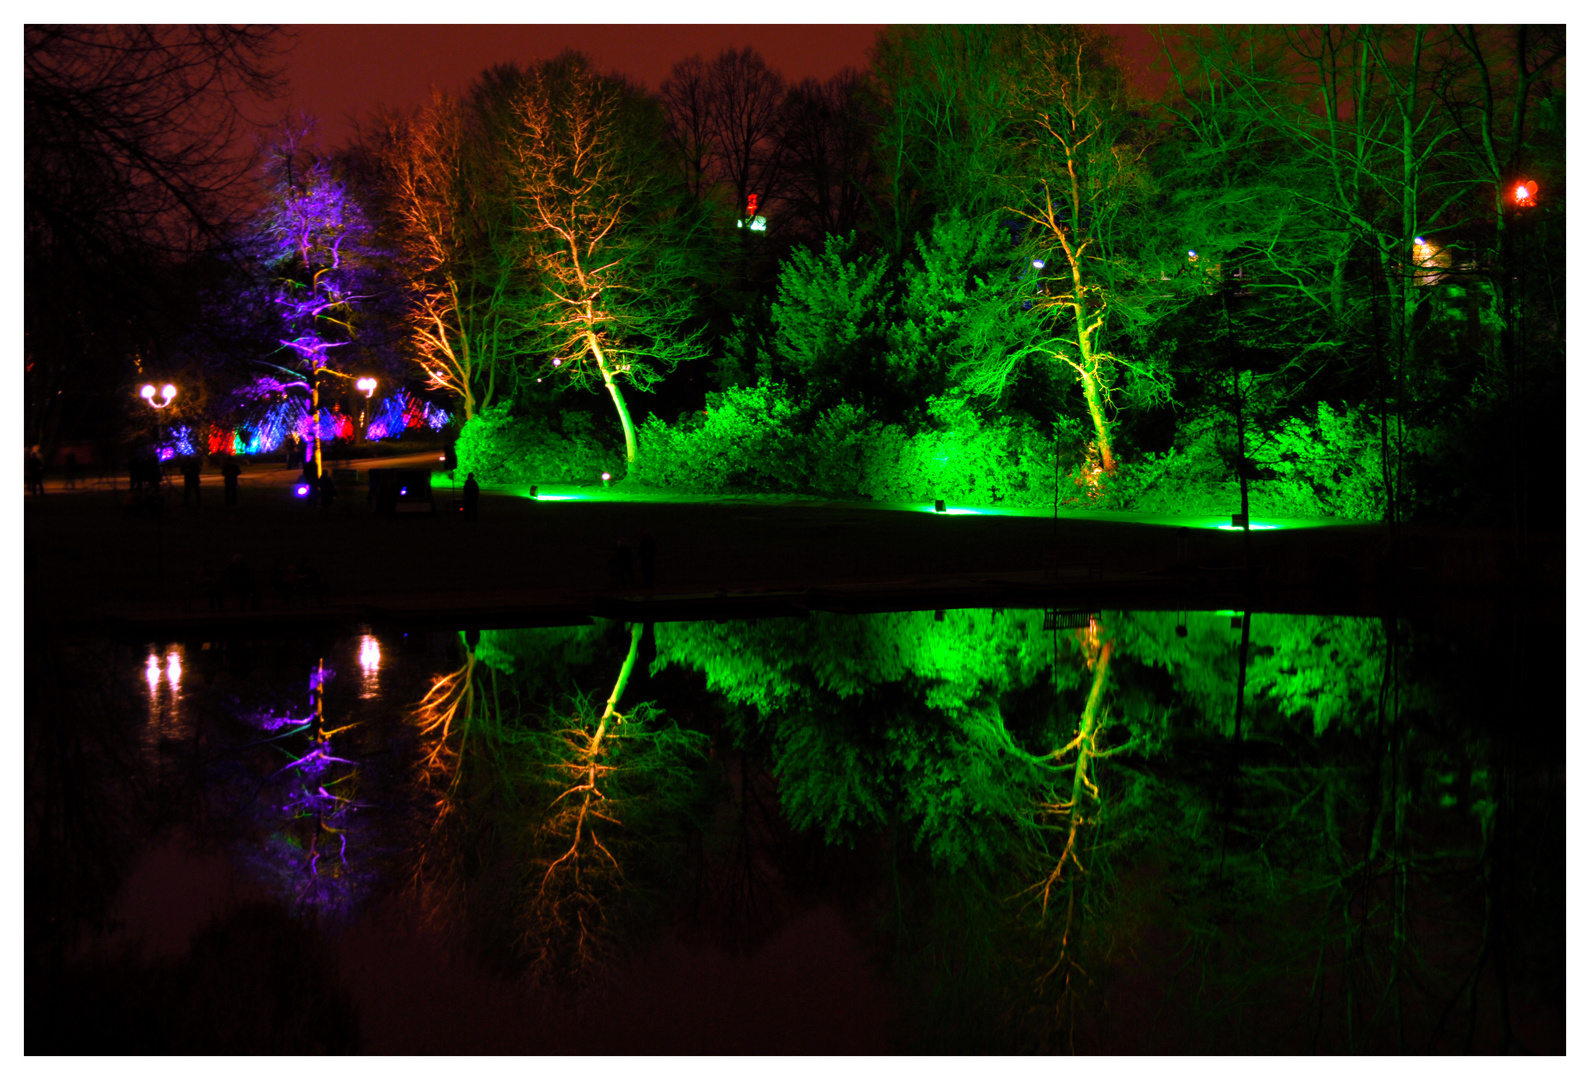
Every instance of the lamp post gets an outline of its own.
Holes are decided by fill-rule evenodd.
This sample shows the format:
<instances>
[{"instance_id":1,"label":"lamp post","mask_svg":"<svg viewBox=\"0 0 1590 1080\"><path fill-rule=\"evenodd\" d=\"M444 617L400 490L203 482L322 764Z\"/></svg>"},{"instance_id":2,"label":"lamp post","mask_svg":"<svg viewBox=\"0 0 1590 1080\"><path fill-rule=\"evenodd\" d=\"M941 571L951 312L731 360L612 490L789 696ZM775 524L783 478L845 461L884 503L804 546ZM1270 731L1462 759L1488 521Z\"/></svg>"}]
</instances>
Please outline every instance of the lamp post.
<instances>
[{"instance_id":1,"label":"lamp post","mask_svg":"<svg viewBox=\"0 0 1590 1080\"><path fill-rule=\"evenodd\" d=\"M140 390L140 396L156 411L158 430L155 458L156 463L154 477L156 498L164 499L161 490L163 473L159 457L160 444L164 438L163 410L171 404L177 394L177 388L168 382L160 390L161 401L156 401L156 387L152 384L145 384ZM163 503L156 514L157 530L156 558L157 562L157 588L163 590Z\"/></svg>"},{"instance_id":2,"label":"lamp post","mask_svg":"<svg viewBox=\"0 0 1590 1080\"><path fill-rule=\"evenodd\" d=\"M1511 422L1511 445L1515 454L1520 454L1526 393L1524 314L1524 281L1527 251L1526 210L1535 207L1539 188L1535 181L1520 177L1510 186L1509 197L1515 209L1514 218L1517 229L1517 241L1511 241L1512 230L1508 230L1507 275L1510 297L1506 313L1506 326L1509 335L1507 357ZM1526 479L1522 476L1509 486L1512 523L1513 557L1516 573L1522 573L1527 554L1526 533L1527 496Z\"/></svg>"},{"instance_id":3,"label":"lamp post","mask_svg":"<svg viewBox=\"0 0 1590 1080\"><path fill-rule=\"evenodd\" d=\"M164 439L164 427L162 410L171 404L177 394L177 388L172 384L167 383L160 390L161 400L156 401L156 387L152 384L144 384L140 390L140 396L156 411L157 421L157 432L156 459L158 463L160 444Z\"/></svg>"}]
</instances>

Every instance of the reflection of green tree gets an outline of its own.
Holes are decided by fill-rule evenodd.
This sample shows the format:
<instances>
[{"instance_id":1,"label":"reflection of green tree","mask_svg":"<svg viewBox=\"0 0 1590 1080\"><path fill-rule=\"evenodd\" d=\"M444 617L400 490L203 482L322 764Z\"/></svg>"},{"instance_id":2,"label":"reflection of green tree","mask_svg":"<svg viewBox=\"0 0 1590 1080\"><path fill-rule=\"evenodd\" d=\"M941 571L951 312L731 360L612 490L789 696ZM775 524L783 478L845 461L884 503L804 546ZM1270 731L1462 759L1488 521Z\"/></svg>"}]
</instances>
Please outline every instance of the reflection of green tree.
<instances>
[{"instance_id":1,"label":"reflection of green tree","mask_svg":"<svg viewBox=\"0 0 1590 1080\"><path fill-rule=\"evenodd\" d=\"M703 737L676 727L649 703L618 709L637 657L643 627L632 627L617 679L599 704L576 686L606 662L602 626L483 633L480 645L457 670L439 677L412 717L423 747L422 780L435 799L435 818L417 856L415 882L432 915L451 924L470 920L499 952L505 935L515 942L515 954L540 977L589 976L597 971L618 939L634 929L657 888L677 872L680 828L695 798Z\"/></svg>"},{"instance_id":2,"label":"reflection of green tree","mask_svg":"<svg viewBox=\"0 0 1590 1080\"><path fill-rule=\"evenodd\" d=\"M1057 771L1041 752L1050 737L1047 721L1015 734L1005 724L1000 700L1049 676L1055 647L1037 612L951 611L939 619L931 611L848 616L817 613L808 619L741 623L674 623L657 627L658 669L673 663L696 669L731 703L752 708L731 713L739 743L768 753L786 815L796 828L820 828L830 842L852 842L859 832L884 826L898 816L915 831L915 841L944 866L987 865L1009 847L1012 829L1031 826L1031 808ZM1075 689L1081 675L1067 666L1060 675L1062 689Z\"/></svg>"},{"instance_id":3,"label":"reflection of green tree","mask_svg":"<svg viewBox=\"0 0 1590 1080\"><path fill-rule=\"evenodd\" d=\"M1356 725L1373 713L1380 680L1385 638L1379 622L1362 618L1258 613L1251 616L1251 640L1247 678L1247 724L1273 725L1290 731L1296 718L1310 717L1316 736L1334 724ZM1207 722L1220 734L1231 735L1240 633L1232 627L1228 613L1120 612L1110 615L1120 652L1142 665L1162 668L1169 673L1191 719Z\"/></svg>"},{"instance_id":4,"label":"reflection of green tree","mask_svg":"<svg viewBox=\"0 0 1590 1080\"><path fill-rule=\"evenodd\" d=\"M1246 656L1231 614L1108 613L1086 630L1044 632L1038 613L950 612L941 621L926 613L659 627L658 664L692 667L731 702L730 729L742 748L770 765L789 822L838 842L900 829L884 937L898 977L921 990L913 1009L925 1044L944 1050L1115 1048L1409 1048L1484 1026L1483 986L1506 940L1497 807L1505 789L1487 740L1467 735L1461 702L1438 702L1409 671L1405 627L1333 616L1249 615ZM1115 1019L1111 1006L1128 976L1165 994L1152 1008L1179 1025L1163 1044ZM1306 1018L1289 1030L1274 1026L1279 1016Z\"/></svg>"}]
</instances>

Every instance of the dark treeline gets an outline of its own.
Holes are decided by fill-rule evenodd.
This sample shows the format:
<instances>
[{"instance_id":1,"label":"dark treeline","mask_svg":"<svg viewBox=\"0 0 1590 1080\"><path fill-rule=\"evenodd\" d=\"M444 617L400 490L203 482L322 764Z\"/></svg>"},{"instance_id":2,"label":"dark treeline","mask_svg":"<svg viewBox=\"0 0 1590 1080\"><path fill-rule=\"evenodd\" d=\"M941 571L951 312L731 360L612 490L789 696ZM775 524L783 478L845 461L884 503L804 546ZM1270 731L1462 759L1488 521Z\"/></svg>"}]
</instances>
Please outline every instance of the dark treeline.
<instances>
[{"instance_id":1,"label":"dark treeline","mask_svg":"<svg viewBox=\"0 0 1590 1080\"><path fill-rule=\"evenodd\" d=\"M1164 36L1170 88L1158 103L1136 95L1111 40L1089 27L894 27L879 36L868 69L790 85L751 49L684 58L654 95L575 56L486 70L464 91L366 118L351 145L326 154L301 123L282 128L250 173L173 136L168 186L77 102L108 94L87 35L28 29L26 190L29 441L50 445L108 414L67 408L63 393L109 401L149 371L188 373L180 420L229 423L289 398L312 410L352 394L351 374L375 373L455 415L461 465L495 481L590 480L594 463L652 487L1046 504L1059 497L1135 509L1235 511L1240 487L1259 514L1561 527L1565 313L1564 33L1560 27L1216 27ZM215 72L187 96L220 124L239 85L268 90L270 35L191 32L146 44L176 72ZM117 205L123 192L169 191L137 221L79 220L62 209ZM186 74L155 74L121 93L151 102ZM136 240L140 262L111 252Z\"/></svg>"}]
</instances>

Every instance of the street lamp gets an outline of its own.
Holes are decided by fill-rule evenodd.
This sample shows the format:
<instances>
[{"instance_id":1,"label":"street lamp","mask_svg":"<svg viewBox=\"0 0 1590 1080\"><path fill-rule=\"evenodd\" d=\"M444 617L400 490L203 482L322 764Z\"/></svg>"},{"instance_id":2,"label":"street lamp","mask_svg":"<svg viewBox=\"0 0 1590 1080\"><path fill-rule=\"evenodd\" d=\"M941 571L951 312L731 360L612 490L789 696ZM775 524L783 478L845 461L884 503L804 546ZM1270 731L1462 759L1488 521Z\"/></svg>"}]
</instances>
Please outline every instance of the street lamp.
<instances>
[{"instance_id":1,"label":"street lamp","mask_svg":"<svg viewBox=\"0 0 1590 1080\"><path fill-rule=\"evenodd\" d=\"M163 400L158 402L154 401L156 394L156 387L152 384L145 384L140 391L140 395L148 404L157 409L162 409L169 405L177 393L177 389L174 385L167 383L160 390Z\"/></svg>"}]
</instances>

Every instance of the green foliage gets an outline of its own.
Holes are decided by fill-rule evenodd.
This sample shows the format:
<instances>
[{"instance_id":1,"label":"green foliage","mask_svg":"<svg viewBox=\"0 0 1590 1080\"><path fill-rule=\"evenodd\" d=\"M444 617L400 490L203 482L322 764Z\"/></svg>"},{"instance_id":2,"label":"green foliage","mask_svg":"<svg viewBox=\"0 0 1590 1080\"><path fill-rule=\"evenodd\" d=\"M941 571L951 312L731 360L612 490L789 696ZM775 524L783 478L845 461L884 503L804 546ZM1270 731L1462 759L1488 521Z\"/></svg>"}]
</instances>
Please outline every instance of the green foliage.
<instances>
[{"instance_id":1,"label":"green foliage","mask_svg":"<svg viewBox=\"0 0 1590 1080\"><path fill-rule=\"evenodd\" d=\"M719 493L735 491L801 491L806 451L799 434L799 417L784 388L764 381L754 386L734 387L707 395L706 415L688 414L672 426L653 416L641 426L638 435L641 451L629 474L634 482L649 486L701 493Z\"/></svg>"},{"instance_id":2,"label":"green foliage","mask_svg":"<svg viewBox=\"0 0 1590 1080\"><path fill-rule=\"evenodd\" d=\"M1285 422L1273 437L1274 469L1282 481L1308 490L1325 515L1360 520L1378 520L1384 517L1386 503L1382 466L1382 455L1378 420L1366 408L1350 407L1338 410L1323 401L1318 403L1315 420L1295 419Z\"/></svg>"},{"instance_id":3,"label":"green foliage","mask_svg":"<svg viewBox=\"0 0 1590 1080\"><path fill-rule=\"evenodd\" d=\"M1260 613L1251 617L1244 727L1289 729L1303 719L1316 736L1333 726L1357 727L1371 717L1382 675L1384 633L1379 623L1363 618ZM1231 626L1231 616L1209 613L1119 612L1109 618L1122 654L1168 671L1194 725L1229 736L1234 719L1241 631ZM1186 635L1175 632L1180 624Z\"/></svg>"},{"instance_id":4,"label":"green foliage","mask_svg":"<svg viewBox=\"0 0 1590 1080\"><path fill-rule=\"evenodd\" d=\"M885 277L887 263L880 254L851 254L857 239L851 236L829 236L821 253L798 249L792 252L781 272L772 311L774 349L781 363L783 378L807 387L807 399L823 407L853 394L868 400L895 388L883 371L888 326L892 315L891 286Z\"/></svg>"},{"instance_id":5,"label":"green foliage","mask_svg":"<svg viewBox=\"0 0 1590 1080\"><path fill-rule=\"evenodd\" d=\"M1077 418L1061 418L1056 425L1056 438L1050 438L1030 419L997 414L982 416L966 399L945 396L929 401L929 424L910 436L897 425L878 430L866 457L864 494L879 501L918 502L940 498L973 505L1050 506L1054 498L1057 443L1067 458L1062 461L1062 476L1077 464L1069 455L1085 442L1085 423Z\"/></svg>"},{"instance_id":6,"label":"green foliage","mask_svg":"<svg viewBox=\"0 0 1590 1080\"><path fill-rule=\"evenodd\" d=\"M482 411L464 424L456 443L460 473L474 473L478 482L490 484L594 482L604 470L619 478L624 475L623 451L600 435L598 423L590 413L568 411L553 421L513 416L506 401Z\"/></svg>"},{"instance_id":7,"label":"green foliage","mask_svg":"<svg viewBox=\"0 0 1590 1080\"><path fill-rule=\"evenodd\" d=\"M1378 422L1367 409L1353 407L1337 410L1320 401L1314 420L1291 418L1268 430L1255 423L1246 436L1255 472L1249 483L1250 513L1256 517L1330 517L1354 520L1380 520L1385 506ZM1176 448L1123 462L1106 490L1108 506L1142 512L1200 514L1234 513L1241 502L1235 470L1235 433L1231 417L1217 410L1198 413L1181 425Z\"/></svg>"},{"instance_id":8,"label":"green foliage","mask_svg":"<svg viewBox=\"0 0 1590 1080\"><path fill-rule=\"evenodd\" d=\"M1015 367L1043 336L1042 316L1033 302L1041 294L1028 245L1015 243L998 213L966 218L958 210L938 217L929 233L916 236L916 259L902 266L900 311L889 328L890 368L893 377L914 388L922 399L943 391L951 377L969 393L998 399L1008 384Z\"/></svg>"},{"instance_id":9,"label":"green foliage","mask_svg":"<svg viewBox=\"0 0 1590 1080\"><path fill-rule=\"evenodd\" d=\"M793 493L894 502L916 502L941 498L977 505L1044 506L1053 501L1056 444L1027 417L983 416L966 399L947 396L929 399L926 424L912 435L901 425L876 423L858 406L842 402L818 413L803 412L792 403L786 387L765 382L708 395L706 417L691 415L672 425L652 417L639 430L643 451L628 477L642 485L696 493ZM1080 448L1085 440L1083 422L1069 418L1058 424L1063 473L1076 466L1068 448Z\"/></svg>"}]
</instances>

